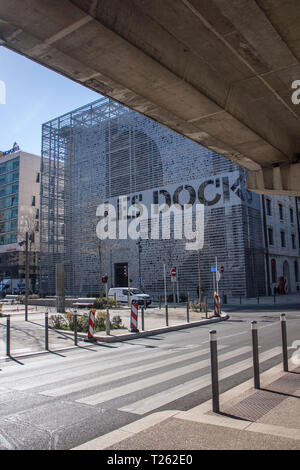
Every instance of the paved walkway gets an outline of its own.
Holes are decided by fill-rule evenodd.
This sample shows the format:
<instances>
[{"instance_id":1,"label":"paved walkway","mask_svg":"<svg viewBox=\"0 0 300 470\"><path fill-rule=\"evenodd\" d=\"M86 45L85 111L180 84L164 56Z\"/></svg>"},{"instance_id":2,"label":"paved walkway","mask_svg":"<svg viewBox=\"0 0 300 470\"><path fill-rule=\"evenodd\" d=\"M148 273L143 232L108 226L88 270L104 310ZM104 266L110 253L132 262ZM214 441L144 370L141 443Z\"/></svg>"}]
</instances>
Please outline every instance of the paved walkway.
<instances>
[{"instance_id":1,"label":"paved walkway","mask_svg":"<svg viewBox=\"0 0 300 470\"><path fill-rule=\"evenodd\" d=\"M144 323L144 330L142 330L141 319L141 311L139 310L138 326L139 332L133 333L129 331L130 323L130 309L124 308L110 309L110 317L112 321L114 316L120 316L124 327L119 329L111 329L110 335L106 335L105 331L98 332L94 335L97 341L102 342L113 342L124 341L146 336L164 333L169 331L203 325L208 323L212 323L225 320L229 317L225 313L222 318L214 317L213 312L209 312L207 319L205 313L194 312L190 312L188 323L186 307L169 308L168 313L168 326L166 320L165 309L156 307L145 310ZM28 321L24 321L25 310L23 305L5 305L2 310L2 314L11 316L10 344L11 356L16 357L45 352L45 312L43 307L35 307L30 306L28 310ZM49 348L51 351L60 350L67 348L74 347L74 332L65 330L53 329L49 329ZM4 358L6 354L7 343L6 342L6 316L0 317L0 358ZM55 308L48 308L49 324L51 324L51 316L57 314ZM87 337L87 333L78 333L78 343L83 342ZM88 309L81 309L76 312L80 314L88 313ZM75 311L67 308L66 312L71 311Z\"/></svg>"},{"instance_id":2,"label":"paved walkway","mask_svg":"<svg viewBox=\"0 0 300 470\"><path fill-rule=\"evenodd\" d=\"M155 413L119 429L84 444L73 450L160 450L243 449L272 450L279 449L300 450L300 366L292 368L289 373L283 373L281 364L261 374L261 390L253 390L251 380L228 391L220 396L221 414L216 414L211 411L211 400L185 412L175 410L171 410Z\"/></svg>"}]
</instances>

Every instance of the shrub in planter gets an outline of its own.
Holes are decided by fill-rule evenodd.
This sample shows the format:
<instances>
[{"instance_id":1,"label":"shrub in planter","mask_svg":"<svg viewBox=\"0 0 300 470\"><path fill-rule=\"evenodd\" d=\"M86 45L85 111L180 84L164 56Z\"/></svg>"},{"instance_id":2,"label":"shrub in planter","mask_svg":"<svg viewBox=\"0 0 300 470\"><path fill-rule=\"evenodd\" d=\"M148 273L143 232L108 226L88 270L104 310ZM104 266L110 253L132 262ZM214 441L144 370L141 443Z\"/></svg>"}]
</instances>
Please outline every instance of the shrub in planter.
<instances>
[{"instance_id":1,"label":"shrub in planter","mask_svg":"<svg viewBox=\"0 0 300 470\"><path fill-rule=\"evenodd\" d=\"M51 315L49 319L49 326L54 329L68 329L68 324L66 319L64 315L60 314L56 314L58 315Z\"/></svg>"},{"instance_id":2,"label":"shrub in planter","mask_svg":"<svg viewBox=\"0 0 300 470\"><path fill-rule=\"evenodd\" d=\"M106 299L105 297L103 298L96 298L95 303L94 301L93 307L97 309L102 309L106 308ZM110 308L114 308L117 306L117 302L112 298L109 297L108 302L109 309Z\"/></svg>"},{"instance_id":3,"label":"shrub in planter","mask_svg":"<svg viewBox=\"0 0 300 470\"><path fill-rule=\"evenodd\" d=\"M122 327L122 320L120 316L119 315L112 317L112 325L111 325L113 329L118 329Z\"/></svg>"}]
</instances>

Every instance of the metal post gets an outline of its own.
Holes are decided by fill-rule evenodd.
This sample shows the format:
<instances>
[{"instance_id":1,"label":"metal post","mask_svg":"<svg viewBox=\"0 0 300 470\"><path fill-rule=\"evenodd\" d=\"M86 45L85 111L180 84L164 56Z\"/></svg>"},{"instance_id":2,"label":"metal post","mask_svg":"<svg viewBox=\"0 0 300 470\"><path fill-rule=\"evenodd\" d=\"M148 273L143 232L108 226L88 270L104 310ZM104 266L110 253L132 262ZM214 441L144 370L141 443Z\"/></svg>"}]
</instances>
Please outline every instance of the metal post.
<instances>
[{"instance_id":1,"label":"metal post","mask_svg":"<svg viewBox=\"0 0 300 470\"><path fill-rule=\"evenodd\" d=\"M258 342L258 338L257 323L256 321L252 321L251 323L252 337L253 358L254 381L254 387L257 389L261 388L260 387L260 380L259 363Z\"/></svg>"},{"instance_id":2,"label":"metal post","mask_svg":"<svg viewBox=\"0 0 300 470\"><path fill-rule=\"evenodd\" d=\"M25 237L25 321L28 321L28 304L29 286L29 240L29 236L28 232L26 232Z\"/></svg>"},{"instance_id":3,"label":"metal post","mask_svg":"<svg viewBox=\"0 0 300 470\"><path fill-rule=\"evenodd\" d=\"M205 296L205 317L208 318L208 309L207 296Z\"/></svg>"},{"instance_id":4,"label":"metal post","mask_svg":"<svg viewBox=\"0 0 300 470\"><path fill-rule=\"evenodd\" d=\"M7 316L6 325L6 354L9 358L11 354L10 353L10 315Z\"/></svg>"},{"instance_id":5,"label":"metal post","mask_svg":"<svg viewBox=\"0 0 300 470\"><path fill-rule=\"evenodd\" d=\"M161 310L161 295L159 295L159 310Z\"/></svg>"},{"instance_id":6,"label":"metal post","mask_svg":"<svg viewBox=\"0 0 300 470\"><path fill-rule=\"evenodd\" d=\"M73 316L74 326L74 345L76 346L78 345L77 330L77 315L75 312Z\"/></svg>"},{"instance_id":7,"label":"metal post","mask_svg":"<svg viewBox=\"0 0 300 470\"><path fill-rule=\"evenodd\" d=\"M45 315L45 350L49 350L49 340L48 323L48 312L46 312Z\"/></svg>"},{"instance_id":8,"label":"metal post","mask_svg":"<svg viewBox=\"0 0 300 470\"><path fill-rule=\"evenodd\" d=\"M282 314L280 314L281 325L282 345L283 365L283 370L286 372L288 372L288 356L287 341L286 322L286 316L283 312Z\"/></svg>"},{"instance_id":9,"label":"metal post","mask_svg":"<svg viewBox=\"0 0 300 470\"><path fill-rule=\"evenodd\" d=\"M190 321L189 310L189 299L188 299L186 308L187 318L187 323L191 322Z\"/></svg>"},{"instance_id":10,"label":"metal post","mask_svg":"<svg viewBox=\"0 0 300 470\"><path fill-rule=\"evenodd\" d=\"M257 296L257 302L259 305L259 296Z\"/></svg>"},{"instance_id":11,"label":"metal post","mask_svg":"<svg viewBox=\"0 0 300 470\"><path fill-rule=\"evenodd\" d=\"M219 413L219 394L218 371L218 366L217 349L217 345L216 330L212 330L209 332L210 338L210 344L211 366L211 372L212 394L212 404L213 412Z\"/></svg>"},{"instance_id":12,"label":"metal post","mask_svg":"<svg viewBox=\"0 0 300 470\"><path fill-rule=\"evenodd\" d=\"M175 282L173 282L173 307L176 308L176 304L175 289Z\"/></svg>"},{"instance_id":13,"label":"metal post","mask_svg":"<svg viewBox=\"0 0 300 470\"><path fill-rule=\"evenodd\" d=\"M166 267L164 263L164 291L165 303L165 307L167 304L167 292L166 277Z\"/></svg>"},{"instance_id":14,"label":"metal post","mask_svg":"<svg viewBox=\"0 0 300 470\"><path fill-rule=\"evenodd\" d=\"M109 312L108 297L108 282L106 282L106 335L110 335L110 316Z\"/></svg>"},{"instance_id":15,"label":"metal post","mask_svg":"<svg viewBox=\"0 0 300 470\"><path fill-rule=\"evenodd\" d=\"M142 328L143 332L145 330L144 325L144 308L145 307L141 306L141 320Z\"/></svg>"},{"instance_id":16,"label":"metal post","mask_svg":"<svg viewBox=\"0 0 300 470\"><path fill-rule=\"evenodd\" d=\"M165 308L166 322L166 326L170 325L169 324L168 319L168 306L166 303Z\"/></svg>"}]
</instances>

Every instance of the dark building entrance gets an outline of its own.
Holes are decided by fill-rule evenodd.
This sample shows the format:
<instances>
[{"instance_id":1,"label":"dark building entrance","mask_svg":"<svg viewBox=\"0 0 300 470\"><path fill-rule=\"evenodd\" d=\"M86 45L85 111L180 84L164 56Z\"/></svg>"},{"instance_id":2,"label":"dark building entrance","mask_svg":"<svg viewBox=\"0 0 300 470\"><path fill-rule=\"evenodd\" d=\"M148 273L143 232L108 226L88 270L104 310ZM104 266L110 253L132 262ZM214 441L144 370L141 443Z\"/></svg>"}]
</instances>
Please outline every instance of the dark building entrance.
<instances>
[{"instance_id":1,"label":"dark building entrance","mask_svg":"<svg viewBox=\"0 0 300 470\"><path fill-rule=\"evenodd\" d=\"M115 273L115 287L127 287L128 285L128 263L119 263L114 265Z\"/></svg>"}]
</instances>

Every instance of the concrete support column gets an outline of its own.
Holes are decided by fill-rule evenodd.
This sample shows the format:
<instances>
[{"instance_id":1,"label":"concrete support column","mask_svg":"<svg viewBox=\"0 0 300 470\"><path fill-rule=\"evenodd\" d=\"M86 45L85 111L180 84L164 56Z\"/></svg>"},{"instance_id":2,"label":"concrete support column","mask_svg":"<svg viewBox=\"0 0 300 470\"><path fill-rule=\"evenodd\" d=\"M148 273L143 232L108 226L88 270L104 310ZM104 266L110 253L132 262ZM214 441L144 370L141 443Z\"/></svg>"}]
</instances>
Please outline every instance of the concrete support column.
<instances>
[{"instance_id":1,"label":"concrete support column","mask_svg":"<svg viewBox=\"0 0 300 470\"><path fill-rule=\"evenodd\" d=\"M56 305L57 313L65 313L65 267L63 263L59 263L57 264L56 265Z\"/></svg>"}]
</instances>

